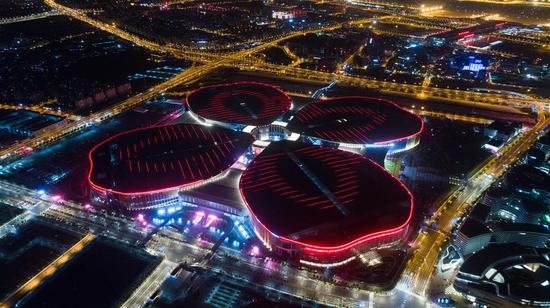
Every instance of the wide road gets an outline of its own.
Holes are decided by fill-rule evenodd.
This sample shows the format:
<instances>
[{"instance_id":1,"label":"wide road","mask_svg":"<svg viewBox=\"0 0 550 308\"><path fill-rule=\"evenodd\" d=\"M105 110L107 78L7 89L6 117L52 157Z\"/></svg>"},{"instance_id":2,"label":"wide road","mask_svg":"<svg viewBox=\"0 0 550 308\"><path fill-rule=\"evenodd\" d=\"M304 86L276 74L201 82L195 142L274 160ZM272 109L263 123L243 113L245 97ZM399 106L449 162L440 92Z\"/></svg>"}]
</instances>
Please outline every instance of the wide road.
<instances>
[{"instance_id":1,"label":"wide road","mask_svg":"<svg viewBox=\"0 0 550 308\"><path fill-rule=\"evenodd\" d=\"M176 268L177 264L166 259L163 259L162 261L155 269L141 284L131 295L125 303L120 308L136 308L143 307L151 295L159 288L166 278L174 268Z\"/></svg>"},{"instance_id":2,"label":"wide road","mask_svg":"<svg viewBox=\"0 0 550 308\"><path fill-rule=\"evenodd\" d=\"M205 62L218 61L221 59L237 61L242 60L248 56L270 47L274 46L283 41L309 33L328 31L332 31L341 28L345 25L350 25L369 24L373 19L389 18L390 16L375 18L361 19L352 21L348 21L322 27L314 27L282 34L267 39L256 46L251 48L236 52L230 52L221 54L215 53L210 53L178 46L171 44L160 44L141 37L123 30L114 23L110 24L99 20L88 17L85 11L74 9L57 3L53 0L43 0L47 5L64 14L89 24L94 27L117 36L152 51L164 53L183 59L199 62Z\"/></svg>"},{"instance_id":3,"label":"wide road","mask_svg":"<svg viewBox=\"0 0 550 308\"><path fill-rule=\"evenodd\" d=\"M372 80L354 77L257 62L253 62L248 57L269 47L307 32L303 31L288 34L252 48L229 54L209 54L193 51L178 51L170 46L153 45L148 41L121 30L115 25L109 25L87 17L85 13L58 5L52 0L45 0L48 5L65 14L88 23L100 29L117 35L122 38L154 51L171 53L179 57L185 57L206 63L202 65L193 67L171 79L153 87L101 112L77 121L54 127L46 133L27 139L16 146L0 151L0 159L12 158L23 154L28 149L35 149L91 125L130 109L155 96L181 84L190 84L221 67L235 67L273 73L305 80L336 81L362 87L376 88L387 93L406 95L414 95L420 97L445 99L451 102L458 102L478 104L489 104L506 108L530 104L534 99L511 97L506 95L478 93L418 86ZM542 115L540 120L534 128L524 133L508 146L496 157L488 162L480 172L472 176L469 186L455 192L439 208L430 223L434 223L435 227L420 234L414 242L415 252L407 266L402 286L412 290L421 297L425 295L427 286L438 259L440 250L449 239L449 235L456 226L456 219L467 214L477 199L505 170L504 166L510 166L529 149L540 131L549 123ZM47 212L64 220L82 222L87 221L91 224L97 224L96 219L87 219L86 214L70 212L54 207ZM121 236L130 233L126 230L110 230ZM369 296L361 296L357 299L369 300ZM102 227L109 230L112 228L106 224ZM342 25L333 25L331 29L336 29ZM243 270L254 270L246 265ZM543 104L548 104L548 100L541 100ZM306 288L299 292L311 292ZM319 31L318 28L307 31Z\"/></svg>"},{"instance_id":4,"label":"wide road","mask_svg":"<svg viewBox=\"0 0 550 308\"><path fill-rule=\"evenodd\" d=\"M135 107L147 100L151 99L160 94L178 85L193 83L220 66L220 61L209 63L205 65L190 68L171 79L154 86L143 92L129 98L119 104L110 107L102 111L87 117L84 117L77 121L68 121L60 122L51 126L46 130L42 130L37 134L18 143L10 147L0 150L0 160L17 158L29 152L58 140L66 136L90 126L95 125L106 119L113 117L125 111Z\"/></svg>"},{"instance_id":5,"label":"wide road","mask_svg":"<svg viewBox=\"0 0 550 308\"><path fill-rule=\"evenodd\" d=\"M23 16L22 16L7 18L0 19L0 25L4 25L9 24L23 22L28 21L45 18L58 15L61 14L54 10L50 11Z\"/></svg>"},{"instance_id":6,"label":"wide road","mask_svg":"<svg viewBox=\"0 0 550 308\"><path fill-rule=\"evenodd\" d=\"M287 267L282 270L273 271L277 267L283 267L278 263L272 263L272 270L267 269L262 260L240 256L240 252L222 247L223 254L214 258L206 264L208 268L217 268L236 273L247 273L256 277L255 282L259 285L273 286L288 283L287 293L296 295L312 300L320 300L334 304L369 302L370 292L335 286L316 279L311 273ZM38 208L35 204L46 204L35 211L36 215L41 215L52 219L60 224L79 230L85 229L90 230L95 234L100 234L126 243L133 244L146 237L143 230L133 222L125 219L88 211L79 205L65 201L61 204L51 201L46 201L47 196L39 196L37 192L20 186L0 181L0 195L16 196L26 204L25 208L32 211ZM184 241L183 237L175 235L168 229L157 234L146 244L146 250L156 255L164 256L164 261L142 283L131 295L123 307L141 307L166 278L169 272L174 269L177 264L184 261L191 263L203 260L210 250L192 243ZM315 293L324 290L325 295L320 296ZM346 299L347 295L353 299ZM383 298L384 302L390 298ZM49 270L43 271L52 274ZM407 296L403 295L402 300ZM229 255L233 255L231 260Z\"/></svg>"},{"instance_id":7,"label":"wide road","mask_svg":"<svg viewBox=\"0 0 550 308\"><path fill-rule=\"evenodd\" d=\"M377 294L357 288L335 285L318 278L318 274L301 270L273 261L265 262L261 259L243 255L238 251L221 247L220 252L206 264L205 268L225 271L233 279L242 280L244 276L255 286L310 300L316 300L332 306L358 307L362 305L366 307L421 307L424 299L402 288L397 288L390 294ZM46 201L47 196L38 197L37 192L20 186L0 181L0 195L16 196L25 203L28 210L36 209L35 213L56 220L59 224L79 230L93 230L93 233L131 244L133 244L146 237L145 231L130 220L87 211L80 205L65 201L61 204ZM184 237L166 229L153 236L146 246L148 252L164 257L164 260L142 284L131 294L124 307L138 307L144 304L165 279L170 271L179 263L185 261L189 264L203 260L210 250L206 247L201 247L191 242L186 242ZM41 204L38 208L35 204Z\"/></svg>"},{"instance_id":8,"label":"wide road","mask_svg":"<svg viewBox=\"0 0 550 308\"><path fill-rule=\"evenodd\" d=\"M546 118L544 114L540 114L538 123L531 129L523 133L484 164L480 170L471 176L469 183L466 187L460 187L444 200L439 208L428 222L429 227L420 233L413 244L414 253L407 265L400 285L405 287L422 296L426 296L426 291L442 250L450 239L450 235L454 228L458 226L458 219L467 215L481 195L499 178L504 175L507 169L511 166L529 150L542 132L550 122L550 118Z\"/></svg>"},{"instance_id":9,"label":"wide road","mask_svg":"<svg viewBox=\"0 0 550 308\"><path fill-rule=\"evenodd\" d=\"M281 42L306 33L321 31L329 31L341 27L344 23L321 28L304 30L286 34L254 47L222 56L192 51L183 51L167 46L162 46L119 29L116 25L106 24L87 17L86 12L59 5L52 0L45 0L46 4L64 14L80 20L100 29L116 35L148 49L159 52L168 52L178 56L197 61L210 61L202 65L192 67L174 77L128 99L120 103L88 117L84 117L77 121L58 123L41 132L14 145L0 151L0 160L12 160L43 146L57 141L63 137L81 130L135 107L144 102L174 87L185 84L190 84L199 80L208 74L223 66L234 66L233 62L242 60L255 53L276 45ZM366 22L370 20L359 20L351 23L360 23Z\"/></svg>"},{"instance_id":10,"label":"wide road","mask_svg":"<svg viewBox=\"0 0 550 308\"><path fill-rule=\"evenodd\" d=\"M335 80L342 84L379 90L383 93L410 96L420 99L433 99L447 101L451 103L461 103L482 104L506 106L514 111L516 107L527 107L533 100L529 98L511 97L503 94L481 93L469 91L448 89L383 81L374 80L334 73L329 73L305 69L298 67L270 64L259 59L248 57L260 51L278 44L289 39L309 33L324 31L332 31L341 28L345 25L369 25L371 21L376 20L396 18L392 15L345 22L320 28L312 28L293 32L270 39L255 47L238 52L220 54L203 52L174 46L170 44L162 45L137 36L123 30L115 24L110 24L88 17L84 12L61 5L52 0L44 0L46 4L65 14L138 45L153 51L169 54L175 57L198 62L207 62L225 59L222 63L224 67L237 67L244 70L272 73L278 76L307 81L320 81L329 83ZM545 103L550 110L550 100L543 99L538 101Z\"/></svg>"},{"instance_id":11,"label":"wide road","mask_svg":"<svg viewBox=\"0 0 550 308\"><path fill-rule=\"evenodd\" d=\"M51 276L65 264L69 261L91 242L95 237L95 235L88 233L87 235L48 265L37 274L30 279L18 289L7 297L4 301L0 303L0 308L9 308L15 305L28 294L30 293L38 287L47 279Z\"/></svg>"}]
</instances>

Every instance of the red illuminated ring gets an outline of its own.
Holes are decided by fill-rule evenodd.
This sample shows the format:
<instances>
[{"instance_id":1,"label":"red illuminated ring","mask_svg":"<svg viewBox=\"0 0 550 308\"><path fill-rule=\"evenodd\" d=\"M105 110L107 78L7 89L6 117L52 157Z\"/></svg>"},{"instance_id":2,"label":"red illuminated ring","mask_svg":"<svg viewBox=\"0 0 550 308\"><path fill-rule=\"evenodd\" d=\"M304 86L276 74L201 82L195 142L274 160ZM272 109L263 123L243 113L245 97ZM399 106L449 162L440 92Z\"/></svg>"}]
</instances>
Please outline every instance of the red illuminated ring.
<instances>
[{"instance_id":1,"label":"red illuminated ring","mask_svg":"<svg viewBox=\"0 0 550 308\"><path fill-rule=\"evenodd\" d=\"M185 103L188 109L194 112L190 105L189 101L189 97L196 93L205 89L219 87L226 87L234 85L239 85L243 84L256 85L262 86L269 87L277 91L283 95L286 99L287 104L284 111L281 114L285 113L290 109L292 100L289 95L278 87L270 84L258 82L246 81L241 81L237 82L211 85L201 87L192 91L186 96Z\"/></svg>"},{"instance_id":2,"label":"red illuminated ring","mask_svg":"<svg viewBox=\"0 0 550 308\"><path fill-rule=\"evenodd\" d=\"M259 220L248 204L241 188L239 190L244 203L248 211L253 217L254 221L258 222L259 224L273 236L286 242L302 246L306 250L321 253L326 253L328 254L341 252L355 247L377 238L384 237L399 233L408 226L412 218L414 210L414 197L410 190L398 179L377 163L363 156L360 157L364 159L367 159L388 174L403 187L408 194L410 198L411 205L409 215L406 221L401 226L391 229L373 233L360 237L345 244L337 246L326 247L313 245L304 243L286 238L286 237L276 235Z\"/></svg>"},{"instance_id":3,"label":"red illuminated ring","mask_svg":"<svg viewBox=\"0 0 550 308\"><path fill-rule=\"evenodd\" d=\"M118 133L104 140L95 146L89 151L88 155L88 159L90 164L90 168L88 172L88 182L90 186L96 190L104 192L109 192L125 196L130 196L148 194L152 194L164 192L181 188L197 184L208 179L205 179L181 185L177 185L160 189L146 191L130 192L123 192L103 187L96 184L91 179L92 175L93 165L92 153L99 147L115 138L116 138L122 135L133 133L137 131L147 130L153 128L159 128L167 126L171 126L171 124L167 124L169 125L164 125L148 127L140 128L135 129Z\"/></svg>"},{"instance_id":4,"label":"red illuminated ring","mask_svg":"<svg viewBox=\"0 0 550 308\"><path fill-rule=\"evenodd\" d=\"M377 142L373 143L377 145L396 142L412 138L417 136L421 134L424 130L425 125L423 119L419 115L404 108L400 106L394 102L390 100L382 98L377 98L365 96L344 96L340 97L336 97L324 99L319 100L311 104L321 104L324 102L343 99L365 99L381 101L390 104L403 111L411 114L415 116L419 120L421 124L420 129L416 132L410 135L403 137L382 141ZM323 140L332 141L326 139L315 137Z\"/></svg>"}]
</instances>

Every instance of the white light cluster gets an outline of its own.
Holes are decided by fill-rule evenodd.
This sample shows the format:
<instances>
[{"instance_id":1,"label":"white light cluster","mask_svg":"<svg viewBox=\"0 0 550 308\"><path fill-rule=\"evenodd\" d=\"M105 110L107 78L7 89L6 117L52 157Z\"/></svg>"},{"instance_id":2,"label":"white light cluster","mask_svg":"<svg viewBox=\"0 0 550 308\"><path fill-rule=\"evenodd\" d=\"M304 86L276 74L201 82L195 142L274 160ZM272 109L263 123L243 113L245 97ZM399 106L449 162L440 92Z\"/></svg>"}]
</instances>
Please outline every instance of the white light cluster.
<instances>
[{"instance_id":1,"label":"white light cluster","mask_svg":"<svg viewBox=\"0 0 550 308\"><path fill-rule=\"evenodd\" d=\"M353 256L343 261L332 263L320 263L312 262L304 260L300 260L300 263L306 265L314 267L327 268L335 267L339 266L344 265L356 259L356 256Z\"/></svg>"}]
</instances>

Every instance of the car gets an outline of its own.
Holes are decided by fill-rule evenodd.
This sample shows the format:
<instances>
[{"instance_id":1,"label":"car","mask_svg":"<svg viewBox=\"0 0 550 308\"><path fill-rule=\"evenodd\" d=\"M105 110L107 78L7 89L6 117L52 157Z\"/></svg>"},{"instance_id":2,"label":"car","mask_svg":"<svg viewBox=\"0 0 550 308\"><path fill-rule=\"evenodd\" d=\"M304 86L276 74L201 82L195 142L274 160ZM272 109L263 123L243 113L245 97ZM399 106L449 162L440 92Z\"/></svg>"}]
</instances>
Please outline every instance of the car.
<instances>
[{"instance_id":1,"label":"car","mask_svg":"<svg viewBox=\"0 0 550 308\"><path fill-rule=\"evenodd\" d=\"M150 304L154 303L159 297L161 294L161 290L160 288L158 289L148 298L147 303Z\"/></svg>"},{"instance_id":2,"label":"car","mask_svg":"<svg viewBox=\"0 0 550 308\"><path fill-rule=\"evenodd\" d=\"M170 274L170 276L174 277L174 278L178 276L181 272L183 269L184 265L181 264L179 265L175 268L174 269Z\"/></svg>"},{"instance_id":3,"label":"car","mask_svg":"<svg viewBox=\"0 0 550 308\"><path fill-rule=\"evenodd\" d=\"M455 301L449 297L445 296L440 296L436 298L435 298L434 302L437 306L442 307L455 307Z\"/></svg>"}]
</instances>

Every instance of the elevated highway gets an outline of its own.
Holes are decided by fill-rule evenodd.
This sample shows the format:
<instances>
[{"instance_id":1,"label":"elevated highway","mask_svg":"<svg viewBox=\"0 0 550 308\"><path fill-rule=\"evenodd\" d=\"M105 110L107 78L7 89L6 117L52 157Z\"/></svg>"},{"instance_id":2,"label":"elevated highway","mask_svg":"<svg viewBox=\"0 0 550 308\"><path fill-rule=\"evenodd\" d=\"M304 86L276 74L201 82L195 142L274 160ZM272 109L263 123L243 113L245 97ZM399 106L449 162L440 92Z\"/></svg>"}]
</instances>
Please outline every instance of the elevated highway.
<instances>
[{"instance_id":1,"label":"elevated highway","mask_svg":"<svg viewBox=\"0 0 550 308\"><path fill-rule=\"evenodd\" d=\"M515 107L528 107L535 100L531 97L521 98L504 94L488 93L480 93L462 90L457 90L400 83L368 79L340 74L323 72L296 67L272 64L261 61L255 58L249 58L254 54L269 47L273 47L284 41L310 33L322 31L333 31L348 25L362 26L369 23L373 20L392 19L396 17L392 15L349 21L324 27L307 29L281 35L249 49L231 53L210 53L181 48L172 44L163 45L145 39L121 29L115 24L108 24L89 17L83 12L58 4L53 0L44 0L46 4L63 13L126 40L155 52L165 53L183 59L200 63L216 62L221 60L224 67L231 67L253 71L271 73L284 78L291 78L309 81L317 81L325 83L336 81L341 84L359 87L365 87L379 90L384 93L399 95L412 96L417 98L443 100L460 103L485 103L489 104ZM547 110L550 110L550 99L538 99L535 101L546 105Z\"/></svg>"},{"instance_id":2,"label":"elevated highway","mask_svg":"<svg viewBox=\"0 0 550 308\"><path fill-rule=\"evenodd\" d=\"M60 15L60 13L54 10L53 10L45 12L39 13L24 16L20 16L0 19L0 25L4 25L9 24L23 22L28 21L45 18L53 16Z\"/></svg>"}]
</instances>

